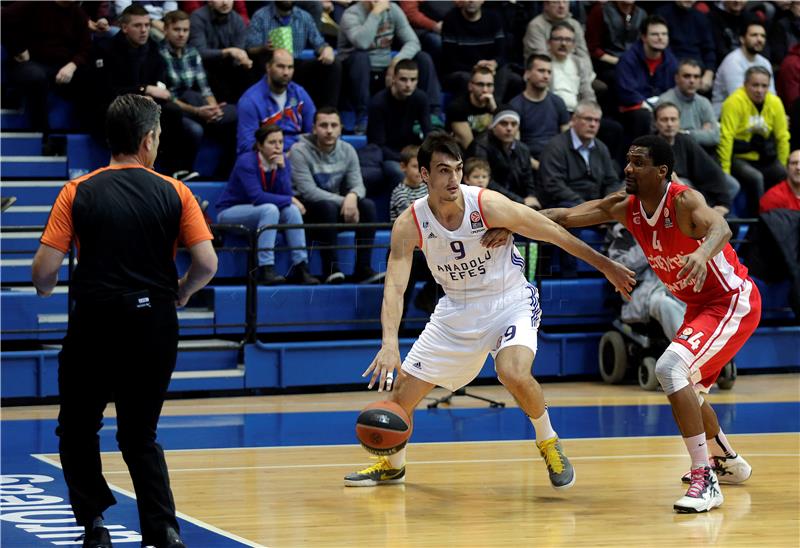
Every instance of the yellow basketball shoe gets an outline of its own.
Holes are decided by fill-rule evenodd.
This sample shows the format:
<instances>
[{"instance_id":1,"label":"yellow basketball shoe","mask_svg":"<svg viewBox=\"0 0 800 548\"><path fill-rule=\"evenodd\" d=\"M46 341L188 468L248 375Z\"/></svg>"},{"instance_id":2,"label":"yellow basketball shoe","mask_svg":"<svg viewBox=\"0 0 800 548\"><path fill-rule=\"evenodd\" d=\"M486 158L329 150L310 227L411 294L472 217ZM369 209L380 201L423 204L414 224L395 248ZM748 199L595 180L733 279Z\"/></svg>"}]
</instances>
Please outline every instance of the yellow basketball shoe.
<instances>
[{"instance_id":1,"label":"yellow basketball shoe","mask_svg":"<svg viewBox=\"0 0 800 548\"><path fill-rule=\"evenodd\" d=\"M558 436L536 443L541 455L545 461L553 488L558 489L566 489L572 487L575 482L575 472L573 467L564 454Z\"/></svg>"},{"instance_id":2,"label":"yellow basketball shoe","mask_svg":"<svg viewBox=\"0 0 800 548\"><path fill-rule=\"evenodd\" d=\"M349 474L344 477L344 485L351 487L367 487L381 485L405 483L405 465L398 469L392 467L387 457L382 456L380 457L372 457L377 459L376 463L360 471Z\"/></svg>"}]
</instances>

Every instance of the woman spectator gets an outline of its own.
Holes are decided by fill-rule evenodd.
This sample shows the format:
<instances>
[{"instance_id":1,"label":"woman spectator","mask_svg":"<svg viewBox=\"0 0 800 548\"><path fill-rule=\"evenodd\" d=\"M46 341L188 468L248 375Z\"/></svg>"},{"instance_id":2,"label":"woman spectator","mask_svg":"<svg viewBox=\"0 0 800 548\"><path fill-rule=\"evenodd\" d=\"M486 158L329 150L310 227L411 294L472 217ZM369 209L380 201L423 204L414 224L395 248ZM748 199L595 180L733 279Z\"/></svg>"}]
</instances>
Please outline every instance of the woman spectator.
<instances>
[{"instance_id":1,"label":"woman spectator","mask_svg":"<svg viewBox=\"0 0 800 548\"><path fill-rule=\"evenodd\" d=\"M282 224L302 224L305 207L293 194L291 182L291 168L284 153L282 129L276 125L272 124L256 129L254 150L239 155L228 182L217 203L217 222L231 224L242 224L253 230L269 225ZM281 284L286 282L312 285L320 282L309 273L304 228L285 229L287 243L292 249L291 254L292 266L286 278L275 271L275 255L274 251L277 229L263 230L258 237L258 268L256 276L258 282L265 285Z\"/></svg>"}]
</instances>

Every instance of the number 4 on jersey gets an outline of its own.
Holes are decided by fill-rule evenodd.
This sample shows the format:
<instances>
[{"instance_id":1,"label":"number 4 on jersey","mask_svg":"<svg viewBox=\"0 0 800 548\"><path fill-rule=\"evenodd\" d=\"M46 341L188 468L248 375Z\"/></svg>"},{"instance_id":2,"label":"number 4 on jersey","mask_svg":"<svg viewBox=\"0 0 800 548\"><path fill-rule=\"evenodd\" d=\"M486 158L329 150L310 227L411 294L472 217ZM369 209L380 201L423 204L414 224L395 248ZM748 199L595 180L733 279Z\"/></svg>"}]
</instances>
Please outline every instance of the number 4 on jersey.
<instances>
[{"instance_id":1,"label":"number 4 on jersey","mask_svg":"<svg viewBox=\"0 0 800 548\"><path fill-rule=\"evenodd\" d=\"M657 238L657 232L654 231L652 234L652 247L654 250L663 251L663 249L660 242Z\"/></svg>"}]
</instances>

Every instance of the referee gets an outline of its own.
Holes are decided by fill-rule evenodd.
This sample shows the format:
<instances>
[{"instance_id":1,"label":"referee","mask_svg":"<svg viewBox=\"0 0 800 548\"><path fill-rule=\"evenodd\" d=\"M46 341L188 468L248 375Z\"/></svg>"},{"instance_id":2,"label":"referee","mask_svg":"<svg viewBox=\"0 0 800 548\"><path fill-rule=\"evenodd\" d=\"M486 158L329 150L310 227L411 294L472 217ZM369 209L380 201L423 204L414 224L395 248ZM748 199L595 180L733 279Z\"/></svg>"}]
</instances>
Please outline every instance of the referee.
<instances>
[{"instance_id":1,"label":"referee","mask_svg":"<svg viewBox=\"0 0 800 548\"><path fill-rule=\"evenodd\" d=\"M85 528L84 547L111 547L110 534L103 524L103 512L116 502L102 474L98 436L107 402L115 401L117 418L117 441L135 487L143 545L176 548L186 546L181 542L163 449L156 441L157 424L177 356L178 327L176 306L185 305L191 295L209 283L217 269L217 258L211 243L212 237L194 197L183 183L152 171L160 139L160 107L149 97L130 94L117 97L106 112L106 131L112 157L110 165L66 184L56 199L32 266L32 280L40 296L50 296L58 280L58 271L73 241L80 255L70 288L74 304L59 359L59 385L60 405L57 430L62 467L76 521ZM186 275L179 280L174 260L178 243L189 249L192 263Z\"/></svg>"}]
</instances>

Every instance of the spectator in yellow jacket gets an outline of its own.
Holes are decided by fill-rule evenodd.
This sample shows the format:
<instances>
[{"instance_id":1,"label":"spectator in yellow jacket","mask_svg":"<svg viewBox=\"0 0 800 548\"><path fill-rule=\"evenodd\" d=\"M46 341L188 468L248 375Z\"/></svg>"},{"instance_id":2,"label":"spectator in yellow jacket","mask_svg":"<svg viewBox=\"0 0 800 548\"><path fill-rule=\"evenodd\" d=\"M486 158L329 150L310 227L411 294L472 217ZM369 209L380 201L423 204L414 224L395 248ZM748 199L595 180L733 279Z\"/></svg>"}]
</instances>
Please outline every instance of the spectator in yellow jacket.
<instances>
[{"instance_id":1,"label":"spectator in yellow jacket","mask_svg":"<svg viewBox=\"0 0 800 548\"><path fill-rule=\"evenodd\" d=\"M759 200L766 190L786 178L785 165L788 159L790 148L790 139L784 107L779 97L768 91L771 76L765 68L754 65L746 71L744 85L731 94L723 103L720 124L720 141L716 151L723 170L738 180L748 199L748 211L753 214L757 211Z\"/></svg>"}]
</instances>

